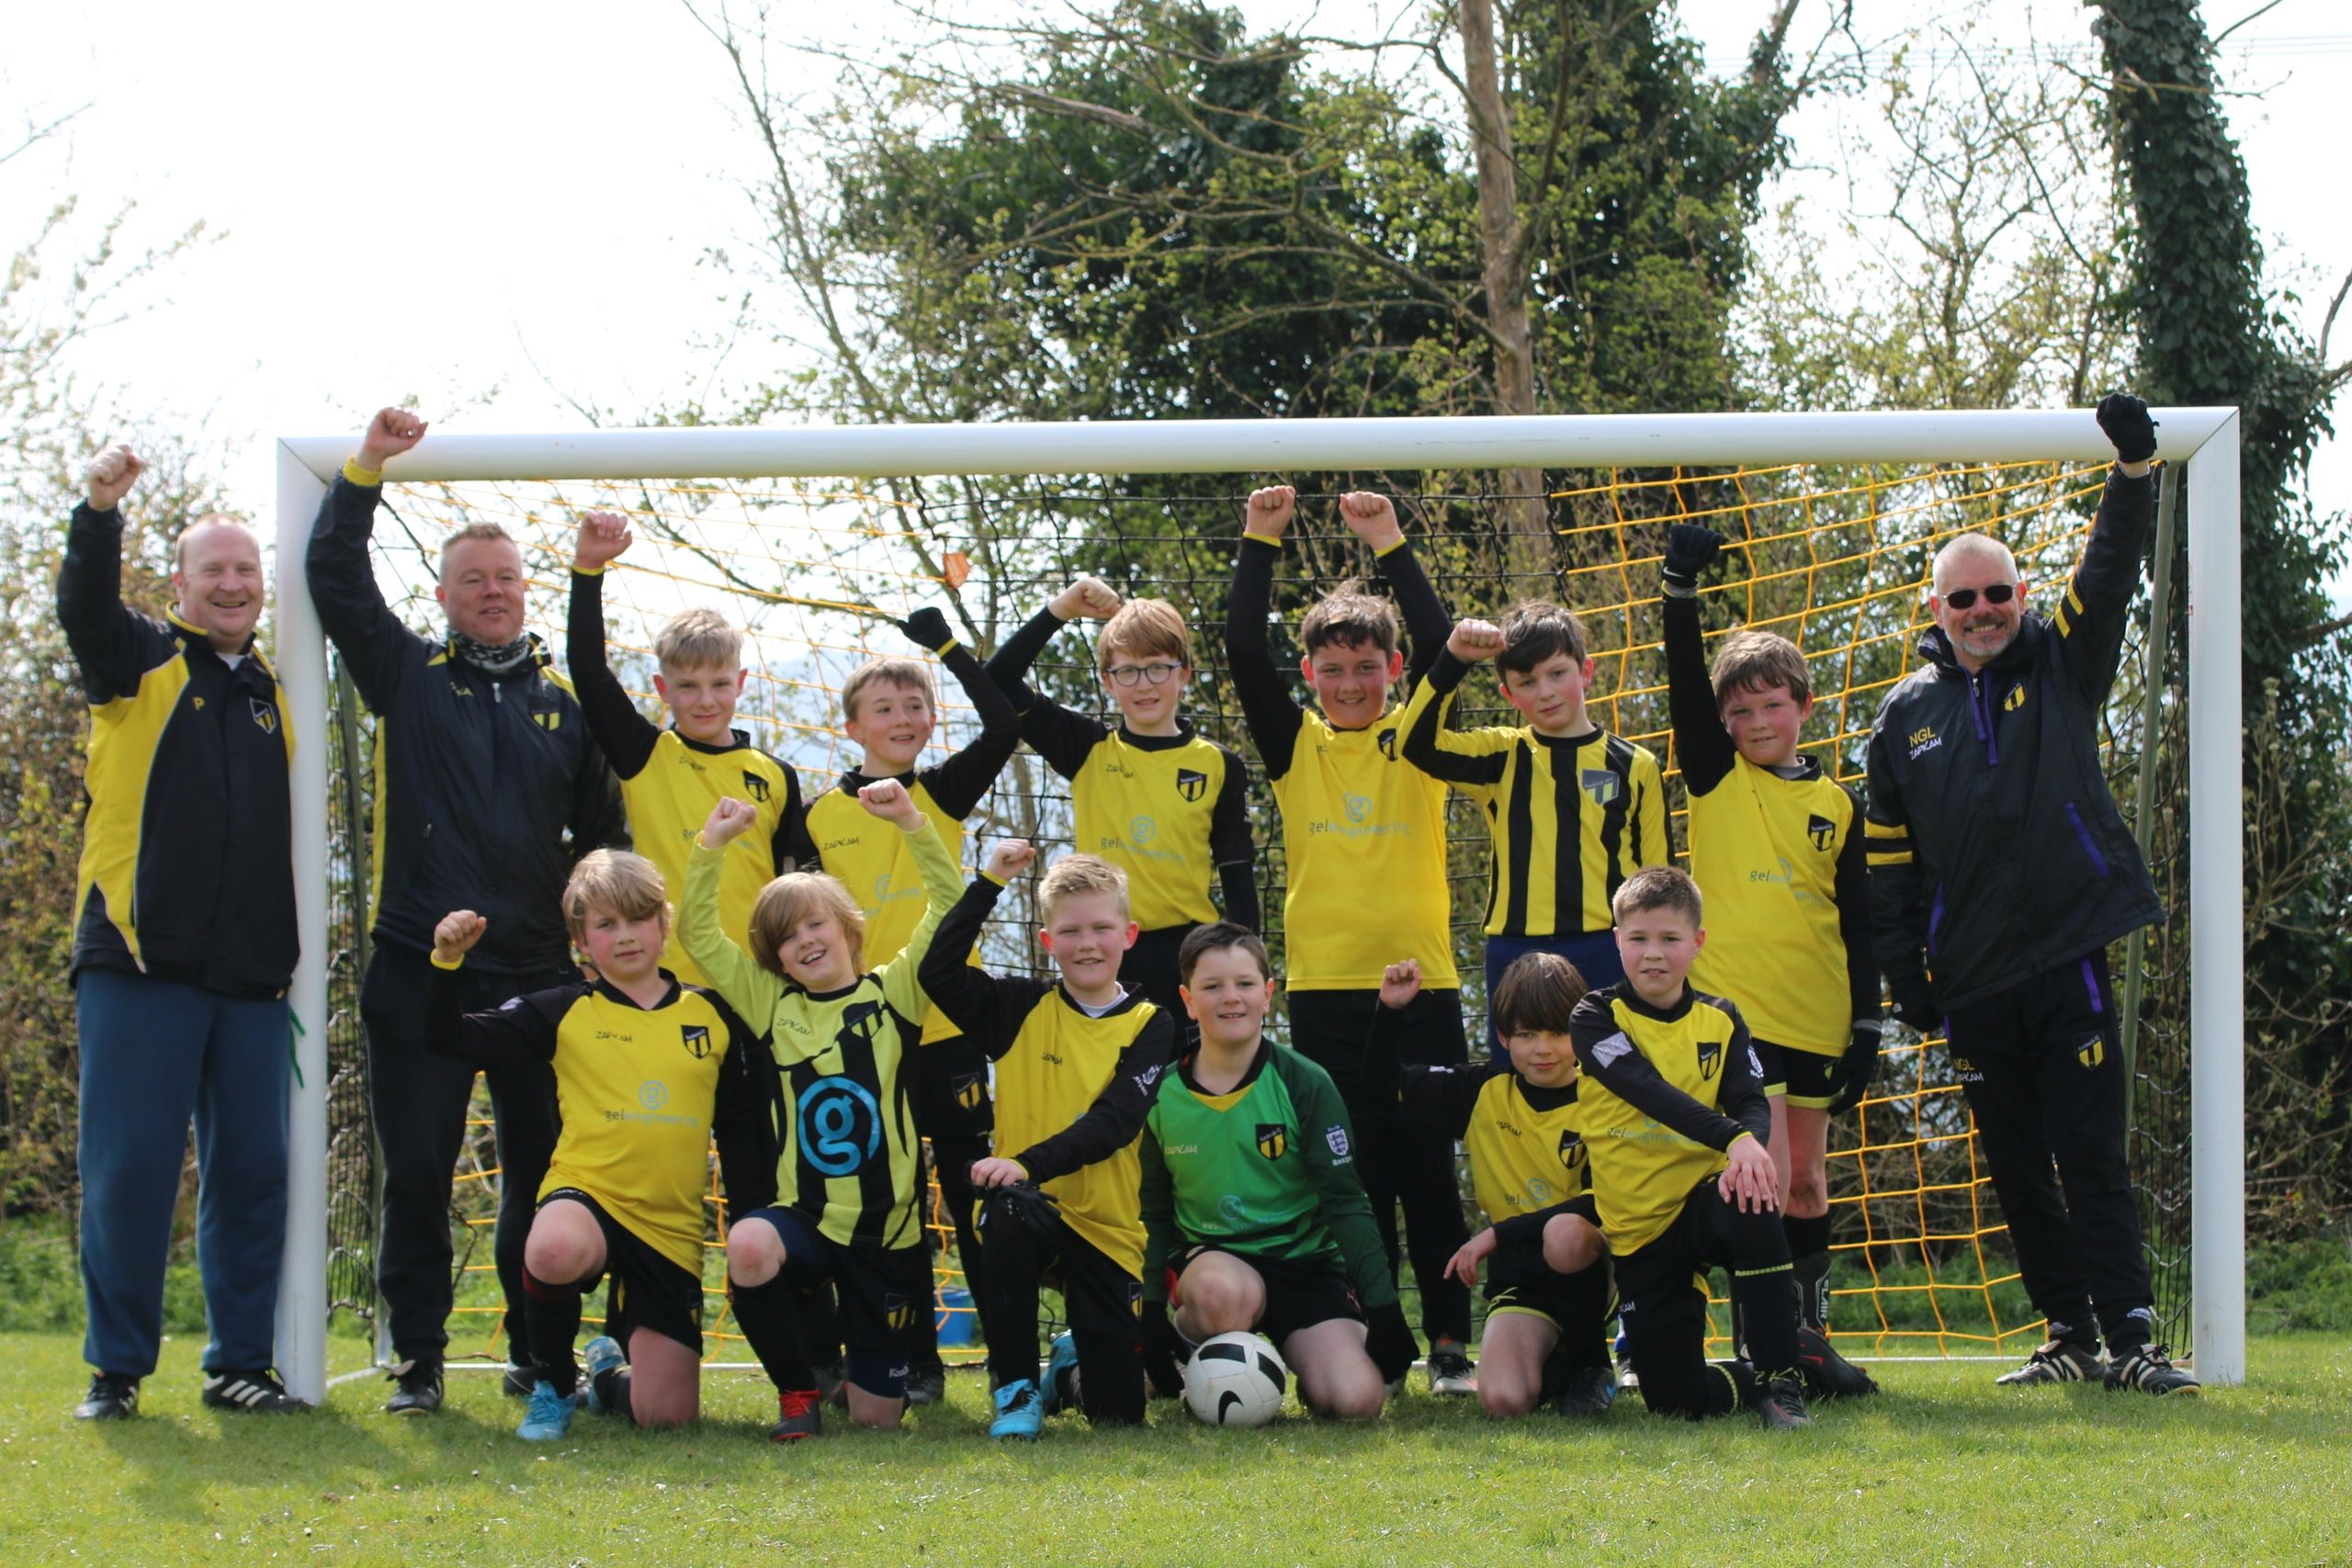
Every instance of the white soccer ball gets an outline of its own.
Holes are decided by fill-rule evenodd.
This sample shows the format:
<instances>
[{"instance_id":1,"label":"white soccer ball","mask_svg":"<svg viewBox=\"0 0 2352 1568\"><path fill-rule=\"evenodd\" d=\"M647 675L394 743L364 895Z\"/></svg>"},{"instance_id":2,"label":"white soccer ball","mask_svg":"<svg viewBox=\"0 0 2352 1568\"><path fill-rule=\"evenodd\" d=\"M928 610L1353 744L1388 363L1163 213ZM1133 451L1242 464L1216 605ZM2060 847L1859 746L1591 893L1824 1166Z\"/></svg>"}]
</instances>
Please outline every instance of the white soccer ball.
<instances>
[{"instance_id":1,"label":"white soccer ball","mask_svg":"<svg viewBox=\"0 0 2352 1568\"><path fill-rule=\"evenodd\" d=\"M1288 1382L1287 1367L1270 1340L1253 1333L1233 1332L1214 1336L1201 1344L1183 1371L1184 1399L1194 1417L1212 1426L1255 1427L1269 1423L1281 1412Z\"/></svg>"}]
</instances>

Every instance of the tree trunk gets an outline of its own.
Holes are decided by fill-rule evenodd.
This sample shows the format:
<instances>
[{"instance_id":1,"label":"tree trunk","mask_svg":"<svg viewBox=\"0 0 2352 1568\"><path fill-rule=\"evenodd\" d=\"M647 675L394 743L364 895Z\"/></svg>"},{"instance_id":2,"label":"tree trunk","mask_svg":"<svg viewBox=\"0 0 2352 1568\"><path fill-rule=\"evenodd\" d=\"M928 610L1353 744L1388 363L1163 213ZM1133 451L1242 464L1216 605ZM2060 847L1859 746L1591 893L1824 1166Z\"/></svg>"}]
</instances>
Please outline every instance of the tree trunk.
<instances>
[{"instance_id":1,"label":"tree trunk","mask_svg":"<svg viewBox=\"0 0 2352 1568\"><path fill-rule=\"evenodd\" d=\"M1536 412L1528 278L1517 189L1517 166L1508 103L1500 86L1492 0L1461 0L1468 117L1475 142L1487 324L1494 354L1494 413L1524 416ZM1509 573L1504 598L1550 596L1554 555L1544 474L1538 468L1499 470L1502 523L1509 538Z\"/></svg>"}]
</instances>

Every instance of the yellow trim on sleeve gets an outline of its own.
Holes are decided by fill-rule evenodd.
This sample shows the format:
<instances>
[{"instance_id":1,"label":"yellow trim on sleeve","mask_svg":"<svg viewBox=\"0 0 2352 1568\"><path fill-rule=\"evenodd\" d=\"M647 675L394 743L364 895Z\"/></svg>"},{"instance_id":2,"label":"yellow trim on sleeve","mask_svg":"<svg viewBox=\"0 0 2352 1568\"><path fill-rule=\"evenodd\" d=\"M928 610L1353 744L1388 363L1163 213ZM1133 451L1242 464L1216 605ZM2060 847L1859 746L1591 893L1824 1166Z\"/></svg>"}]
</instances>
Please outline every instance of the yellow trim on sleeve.
<instances>
[{"instance_id":1,"label":"yellow trim on sleeve","mask_svg":"<svg viewBox=\"0 0 2352 1568\"><path fill-rule=\"evenodd\" d=\"M1900 824L1887 825L1865 817L1864 822L1866 837L1893 839L1907 836L1907 827Z\"/></svg>"},{"instance_id":2,"label":"yellow trim on sleeve","mask_svg":"<svg viewBox=\"0 0 2352 1568\"><path fill-rule=\"evenodd\" d=\"M573 575L593 577L604 575L609 563L597 565L593 567L582 567L575 562L571 569Z\"/></svg>"},{"instance_id":3,"label":"yellow trim on sleeve","mask_svg":"<svg viewBox=\"0 0 2352 1568\"><path fill-rule=\"evenodd\" d=\"M1252 541L1272 548L1282 549L1283 542L1281 538L1272 538L1252 533L1245 532L1242 537L1245 541Z\"/></svg>"},{"instance_id":4,"label":"yellow trim on sleeve","mask_svg":"<svg viewBox=\"0 0 2352 1568\"><path fill-rule=\"evenodd\" d=\"M431 955L431 962L436 969L453 973L461 969L464 964L464 954L460 953L455 960L444 963L436 949Z\"/></svg>"},{"instance_id":5,"label":"yellow trim on sleeve","mask_svg":"<svg viewBox=\"0 0 2352 1568\"><path fill-rule=\"evenodd\" d=\"M383 479L382 470L368 468L360 465L356 457L346 459L342 470L344 477L355 484L370 488L379 487Z\"/></svg>"}]
</instances>

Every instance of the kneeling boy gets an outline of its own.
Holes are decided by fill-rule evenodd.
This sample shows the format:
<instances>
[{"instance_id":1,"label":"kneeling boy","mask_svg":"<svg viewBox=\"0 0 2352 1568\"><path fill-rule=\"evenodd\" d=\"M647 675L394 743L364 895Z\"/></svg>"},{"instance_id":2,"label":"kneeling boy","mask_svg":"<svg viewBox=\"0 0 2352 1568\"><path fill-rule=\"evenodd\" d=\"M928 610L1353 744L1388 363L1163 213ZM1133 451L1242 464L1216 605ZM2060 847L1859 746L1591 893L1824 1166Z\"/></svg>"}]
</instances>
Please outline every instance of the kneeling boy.
<instances>
[{"instance_id":1,"label":"kneeling boy","mask_svg":"<svg viewBox=\"0 0 2352 1568\"><path fill-rule=\"evenodd\" d=\"M991 1437L1035 1438L1047 1410L1037 1383L1039 1282L1050 1275L1065 1299L1082 1407L1092 1424L1142 1422L1146 1393L1136 1315L1145 1239L1139 1210L1137 1135L1174 1043L1170 1018L1121 981L1123 960L1137 938L1121 869L1092 854L1066 854L1050 868L1040 885L1041 942L1060 968L1061 983L992 975L969 965L970 952L1006 883L1036 858L1028 843L1012 840L995 846L984 869L944 919L919 976L927 996L996 1064L997 1141L1001 1151L973 1165L983 1244L976 1283L995 1386Z\"/></svg>"},{"instance_id":2,"label":"kneeling boy","mask_svg":"<svg viewBox=\"0 0 2352 1568\"><path fill-rule=\"evenodd\" d=\"M904 835L929 902L898 957L871 973L862 971L865 921L854 897L832 876L798 872L772 881L752 908L746 953L719 928L716 912L727 844L756 820L749 802L721 800L691 854L680 928L683 943L740 1014L764 1026L783 1099L772 1203L738 1212L726 1235L731 1299L742 1332L779 1391L780 1418L770 1436L780 1442L819 1435L819 1393L804 1344L801 1299L830 1283L839 1289L850 1416L863 1427L896 1427L904 1411L910 1354L929 1325L930 1264L918 1213L919 1172L913 1077L905 1058L919 1043L925 1007L915 976L959 880L957 866L931 819L898 779L865 784L856 795L865 811Z\"/></svg>"},{"instance_id":3,"label":"kneeling boy","mask_svg":"<svg viewBox=\"0 0 2352 1568\"><path fill-rule=\"evenodd\" d=\"M763 1190L767 1178L765 1095L756 1033L713 991L678 982L658 964L671 925L662 876L650 862L627 852L594 851L575 867L562 897L566 922L598 978L522 996L492 1011L461 1014L457 972L487 929L486 918L468 909L449 913L435 929L427 1036L435 1053L487 1065L551 1064L563 1120L523 1257L527 1340L537 1361L521 1437L540 1441L564 1437L579 1399L572 1349L585 1292L609 1277L606 1328L635 1371L599 1368L592 1401L644 1427L687 1423L698 1414L705 1197L714 1133L730 1199Z\"/></svg>"},{"instance_id":4,"label":"kneeling boy","mask_svg":"<svg viewBox=\"0 0 2352 1568\"><path fill-rule=\"evenodd\" d=\"M1478 1378L1480 1404L1489 1417L1521 1417L1547 1401L1562 1415L1600 1415L1609 1410L1616 1393L1605 1329L1611 1299L1606 1249L1590 1190L1590 1171L1582 1131L1570 1021L1588 987L1575 966L1558 954L1536 952L1521 955L1503 974L1491 1008L1509 1058L1469 1066L1399 1066L1406 1006L1419 988L1419 963L1408 959L1388 966L1364 1063L1366 1093L1396 1100L1399 1113L1430 1124L1467 1146L1476 1197L1491 1224L1464 1245L1448 1268L1466 1286L1476 1283L1481 1263L1492 1259Z\"/></svg>"},{"instance_id":5,"label":"kneeling boy","mask_svg":"<svg viewBox=\"0 0 2352 1568\"><path fill-rule=\"evenodd\" d=\"M1751 1406L1769 1427L1808 1426L1799 1370L1799 1328L1788 1247L1778 1211L1778 1179L1767 1145L1770 1122L1760 1063L1736 1005L1690 988L1687 973L1704 939L1699 888L1685 873L1654 865L1627 877L1612 902L1624 982L1589 992L1572 1015L1571 1032L1584 1083L1579 1097L1598 1209L1614 1262L1623 1327L1645 1404L1657 1413L1698 1419ZM1706 1300L1698 1280L1714 1265L1725 1268L1752 1360L1709 1364L1704 1358Z\"/></svg>"},{"instance_id":6,"label":"kneeling boy","mask_svg":"<svg viewBox=\"0 0 2352 1568\"><path fill-rule=\"evenodd\" d=\"M1263 1038L1273 980L1263 942L1243 928L1220 922L1195 930L1179 952L1184 997L1199 1042L1160 1081L1147 1116L1141 1148L1141 1208L1147 1235L1144 1276L1147 1369L1164 1389L1177 1387L1179 1338L1193 1345L1219 1333L1254 1330L1272 1340L1297 1377L1302 1401L1317 1416L1365 1418L1380 1412L1386 1385L1403 1378L1417 1354L1354 1162L1353 1133L1330 1077L1308 1059Z\"/></svg>"}]
</instances>

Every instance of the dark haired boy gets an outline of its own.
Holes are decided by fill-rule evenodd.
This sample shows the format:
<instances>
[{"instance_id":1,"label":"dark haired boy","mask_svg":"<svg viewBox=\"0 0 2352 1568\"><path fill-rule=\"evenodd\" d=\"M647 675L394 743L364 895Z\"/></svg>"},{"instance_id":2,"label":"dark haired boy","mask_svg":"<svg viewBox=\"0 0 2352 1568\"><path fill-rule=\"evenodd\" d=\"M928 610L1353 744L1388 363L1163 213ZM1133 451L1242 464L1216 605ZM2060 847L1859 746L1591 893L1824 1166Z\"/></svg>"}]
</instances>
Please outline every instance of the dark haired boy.
<instances>
[{"instance_id":1,"label":"dark haired boy","mask_svg":"<svg viewBox=\"0 0 2352 1568\"><path fill-rule=\"evenodd\" d=\"M1791 640L1773 632L1740 628L1725 637L1710 670L1704 659L1696 592L1699 576L1723 547L1724 536L1699 525L1674 525L1663 563L1663 621L1675 750L1688 795L1689 868L1713 908L1713 940L1692 964L1692 982L1705 992L1737 997L1754 1032L1771 1108L1770 1139L1804 1322L1827 1333L1830 1219L1825 1168L1829 1117L1859 1104L1878 1066L1881 1023L1860 807L1851 793L1798 748L1813 701L1804 655ZM1876 1389L1867 1375L1839 1359L1807 1370L1854 1395Z\"/></svg>"},{"instance_id":2,"label":"dark haired boy","mask_svg":"<svg viewBox=\"0 0 2352 1568\"><path fill-rule=\"evenodd\" d=\"M1623 1328L1644 1402L1654 1412L1694 1420L1751 1407L1770 1428L1809 1426L1799 1364L1801 1337L1786 1240L1778 1213L1778 1177L1768 1149L1769 1112L1761 1066L1740 1013L1732 1001L1693 991L1686 976L1705 939L1699 889L1686 873L1655 865L1629 876L1612 901L1624 981L1589 992L1571 1016L1571 1033L1583 1080L1578 1095L1598 1213L1612 1257ZM1706 1303L1699 1278L1717 1265L1729 1270L1733 1307L1745 1327L1749 1359L1710 1364L1705 1359Z\"/></svg>"},{"instance_id":3,"label":"dark haired boy","mask_svg":"<svg viewBox=\"0 0 2352 1568\"><path fill-rule=\"evenodd\" d=\"M1466 1348L1470 1326L1469 1292L1442 1271L1466 1236L1450 1141L1419 1127L1393 1135L1363 1111L1360 1062L1387 964L1402 953L1419 961L1426 985L1407 1010L1411 1059L1429 1066L1462 1062L1466 1055L1453 948L1444 785L1402 762L1391 688L1408 665L1398 646L1397 608L1412 637L1411 678L1418 680L1447 633L1449 621L1385 496L1351 491L1339 502L1340 520L1372 550L1396 605L1350 581L1312 606L1300 626L1301 671L1317 701L1313 710L1295 702L1268 639L1276 565L1296 502L1291 486L1272 486L1250 494L1227 620L1227 662L1247 724L1282 816L1286 888L1283 926L1291 1044L1332 1077L1367 1138L1360 1166L1392 1274L1397 1270L1396 1212L1401 1204L1421 1307L1431 1392L1469 1394L1476 1386Z\"/></svg>"},{"instance_id":4,"label":"dark haired boy","mask_svg":"<svg viewBox=\"0 0 2352 1568\"><path fill-rule=\"evenodd\" d=\"M1511 964L1494 993L1493 1012L1510 1055L1476 1066L1399 1066L1396 1021L1419 987L1418 964L1409 959L1389 966L1365 1060L1366 1092L1389 1098L1393 1114L1430 1122L1466 1145L1478 1202L1491 1223L1460 1249L1449 1269L1466 1285L1476 1281L1481 1263L1492 1259L1477 1393L1487 1416L1518 1417L1548 1402L1562 1415L1603 1415L1616 1395L1604 1326L1611 1301L1605 1247L1590 1190L1590 1172L1579 1111L1570 1019L1588 987L1573 964L1556 954L1528 953Z\"/></svg>"},{"instance_id":5,"label":"dark haired boy","mask_svg":"<svg viewBox=\"0 0 2352 1568\"><path fill-rule=\"evenodd\" d=\"M1154 1382L1170 1388L1181 1383L1178 1354L1216 1334L1253 1330L1272 1340L1298 1380L1301 1400L1317 1416L1364 1419L1378 1414L1387 1390L1410 1368L1415 1348L1359 1178L1352 1126L1329 1076L1311 1061L1264 1038L1263 1026L1274 987L1263 942L1243 927L1219 922L1196 929L1180 950L1184 1001L1197 1030L1197 1043L1159 1083L1145 1119L1140 1152L1145 1348Z\"/></svg>"},{"instance_id":6,"label":"dark haired boy","mask_svg":"<svg viewBox=\"0 0 2352 1568\"><path fill-rule=\"evenodd\" d=\"M1623 978L1611 930L1610 900L1631 872L1668 863L1667 808L1658 761L1648 750L1600 728L1588 715L1586 696L1594 666L1579 618L1557 604L1530 603L1512 607L1499 627L1485 620L1464 620L1453 631L1406 711L1402 750L1413 766L1464 792L1486 814L1492 840L1485 969L1489 998L1510 963L1531 950L1554 953L1569 960L1590 983L1606 986ZM1526 721L1521 726L1461 729L1451 725L1458 688L1473 665L1492 657L1498 663L1503 697Z\"/></svg>"}]
</instances>

